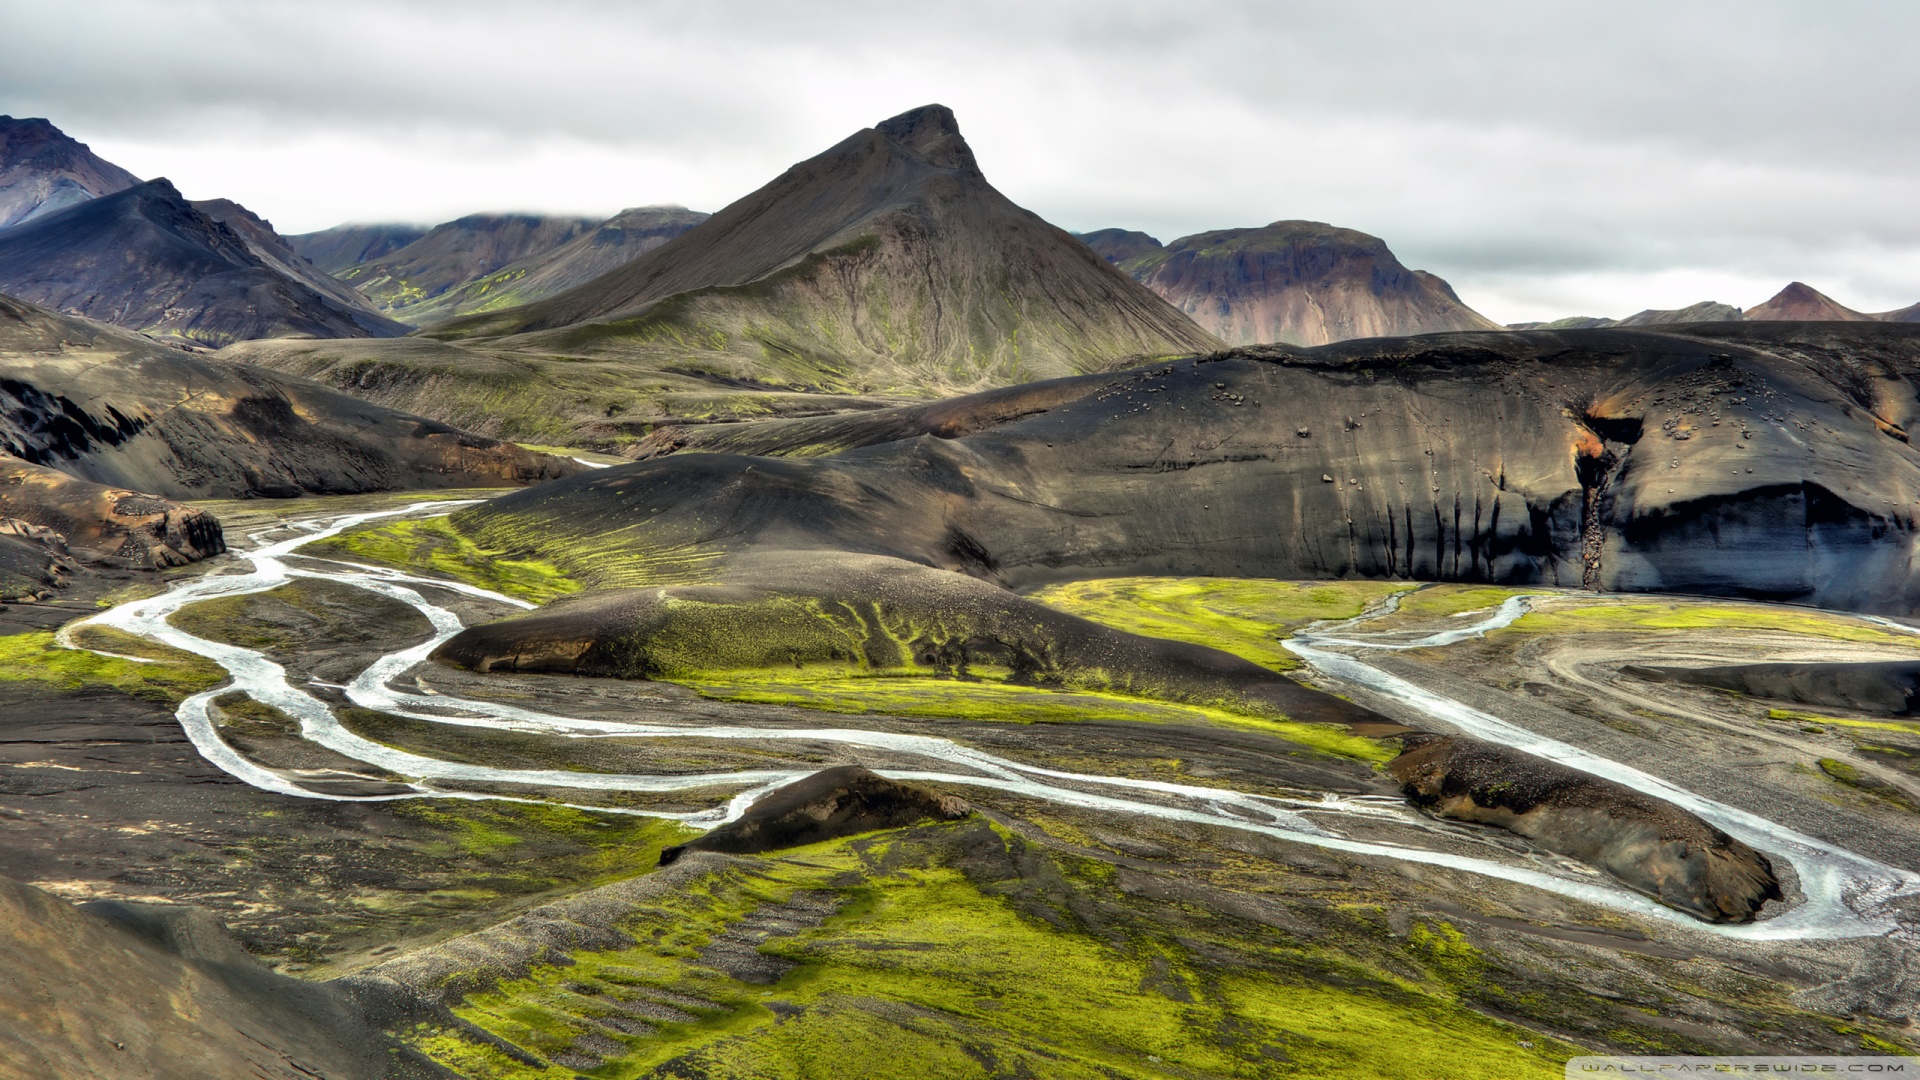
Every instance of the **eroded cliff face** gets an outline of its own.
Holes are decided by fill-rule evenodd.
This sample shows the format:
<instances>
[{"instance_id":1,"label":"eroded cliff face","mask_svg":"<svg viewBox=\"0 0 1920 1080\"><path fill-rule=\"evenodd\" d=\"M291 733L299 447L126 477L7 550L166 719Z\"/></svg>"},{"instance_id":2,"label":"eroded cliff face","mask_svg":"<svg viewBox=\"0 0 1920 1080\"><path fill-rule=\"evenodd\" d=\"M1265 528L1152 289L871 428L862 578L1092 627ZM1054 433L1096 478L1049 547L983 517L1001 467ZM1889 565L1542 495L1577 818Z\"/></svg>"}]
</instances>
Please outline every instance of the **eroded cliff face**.
<instances>
[{"instance_id":1,"label":"eroded cliff face","mask_svg":"<svg viewBox=\"0 0 1920 1080\"><path fill-rule=\"evenodd\" d=\"M904 437L902 415L874 416L890 441L805 460L679 454L503 498L476 514L555 546L644 522L633 543L731 553L767 549L860 550L971 573L1015 588L1058 579L1123 573L1476 581L1745 595L1872 611L1909 611L1920 598L1914 548L1920 460L1906 439L1920 366L1920 331L1897 325L1746 324L1689 328L1685 333L1610 330L1446 335L1340 344L1319 349L1254 348L1156 366L1071 387L1070 401L956 438ZM834 437L857 447L860 433L837 428Z\"/></svg>"}]
</instances>

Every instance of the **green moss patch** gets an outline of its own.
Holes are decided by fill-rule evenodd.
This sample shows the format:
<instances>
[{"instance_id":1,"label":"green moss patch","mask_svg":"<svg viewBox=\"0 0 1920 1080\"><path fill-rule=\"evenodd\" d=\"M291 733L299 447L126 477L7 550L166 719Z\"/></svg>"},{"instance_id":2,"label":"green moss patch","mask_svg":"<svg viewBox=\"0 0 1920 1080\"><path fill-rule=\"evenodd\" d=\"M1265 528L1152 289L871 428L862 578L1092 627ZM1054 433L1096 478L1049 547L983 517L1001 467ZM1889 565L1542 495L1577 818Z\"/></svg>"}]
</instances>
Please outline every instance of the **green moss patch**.
<instances>
[{"instance_id":1,"label":"green moss patch","mask_svg":"<svg viewBox=\"0 0 1920 1080\"><path fill-rule=\"evenodd\" d=\"M1120 630L1218 648L1279 671L1300 667L1300 662L1279 643L1289 633L1315 621L1357 617L1371 601L1416 587L1409 583L1366 581L1298 582L1257 579L1133 577L1095 580L1050 586L1032 594L1032 598L1059 609Z\"/></svg>"},{"instance_id":2,"label":"green moss patch","mask_svg":"<svg viewBox=\"0 0 1920 1080\"><path fill-rule=\"evenodd\" d=\"M534 556L529 551L483 546L452 526L444 516L400 520L369 525L302 547L302 553L361 561L432 572L535 603L541 603L579 591L581 585L552 563Z\"/></svg>"},{"instance_id":3,"label":"green moss patch","mask_svg":"<svg viewBox=\"0 0 1920 1080\"><path fill-rule=\"evenodd\" d=\"M1214 707L1085 690L1060 690L998 682L966 681L923 675L847 676L836 671L806 673L804 678L746 670L680 680L707 696L721 700L794 706L851 715L877 714L1031 724L1118 721L1224 726L1265 732L1323 753L1375 762L1390 760L1398 750L1381 742L1349 735L1339 726L1291 722Z\"/></svg>"},{"instance_id":4,"label":"green moss patch","mask_svg":"<svg viewBox=\"0 0 1920 1080\"><path fill-rule=\"evenodd\" d=\"M1102 935L1065 912L1034 906L943 856L926 829L823 844L710 875L633 913L622 928L642 945L627 950L570 953L564 966L544 967L455 1006L457 1016L496 1037L562 1066L531 1067L452 1029L424 1027L410 1034L415 1046L464 1075L494 1077L640 1076L941 1078L1322 1077L1481 1080L1557 1077L1574 1048L1488 1018L1457 1003L1449 989L1424 990L1350 964L1338 979L1303 978L1289 970L1311 946L1185 938L1145 920L1125 937ZM802 894L830 897L839 910L818 927L765 941L757 950L793 966L775 982L759 985L734 978L708 948L745 919ZM1067 893L1108 892L1110 875L1042 856L1034 869ZM984 848L994 834L976 824L946 835Z\"/></svg>"},{"instance_id":5,"label":"green moss patch","mask_svg":"<svg viewBox=\"0 0 1920 1080\"><path fill-rule=\"evenodd\" d=\"M1784 607L1675 600L1595 600L1556 604L1526 614L1504 632L1569 634L1653 630L1752 630L1812 636L1845 641L1892 645L1911 650L1920 647L1920 638L1887 631L1850 617L1811 610L1796 610Z\"/></svg>"},{"instance_id":6,"label":"green moss patch","mask_svg":"<svg viewBox=\"0 0 1920 1080\"><path fill-rule=\"evenodd\" d=\"M106 688L147 700L172 704L199 692L214 688L226 680L226 673L211 661L109 628L83 627L74 632L73 641L82 648L70 649L56 644L54 632L31 632L0 636L0 680L38 682L62 691ZM103 655L90 649L143 658L144 662Z\"/></svg>"}]
</instances>

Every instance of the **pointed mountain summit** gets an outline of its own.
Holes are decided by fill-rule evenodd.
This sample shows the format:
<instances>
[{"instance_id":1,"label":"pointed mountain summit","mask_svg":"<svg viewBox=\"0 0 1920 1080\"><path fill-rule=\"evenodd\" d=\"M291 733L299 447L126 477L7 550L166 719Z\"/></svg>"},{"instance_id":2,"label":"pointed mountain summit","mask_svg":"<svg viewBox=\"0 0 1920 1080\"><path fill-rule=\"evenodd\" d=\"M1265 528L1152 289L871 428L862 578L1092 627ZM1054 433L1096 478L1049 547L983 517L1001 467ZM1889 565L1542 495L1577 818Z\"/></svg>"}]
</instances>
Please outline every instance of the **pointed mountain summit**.
<instances>
[{"instance_id":1,"label":"pointed mountain summit","mask_svg":"<svg viewBox=\"0 0 1920 1080\"><path fill-rule=\"evenodd\" d=\"M949 108L930 104L856 133L652 252L585 284L523 307L448 323L432 334L447 340L492 338L497 347L653 361L765 386L837 392L930 393L1106 369L1125 358L1212 350L1220 343L1063 231L1016 205L987 183Z\"/></svg>"},{"instance_id":2,"label":"pointed mountain summit","mask_svg":"<svg viewBox=\"0 0 1920 1080\"><path fill-rule=\"evenodd\" d=\"M1378 237L1317 222L1288 220L1257 228L1217 230L1180 238L1162 248L1144 234L1108 229L1086 235L1087 242L1200 325L1231 344L1277 343L1315 345L1356 338L1502 328L1466 306L1442 278L1403 266Z\"/></svg>"},{"instance_id":3,"label":"pointed mountain summit","mask_svg":"<svg viewBox=\"0 0 1920 1080\"><path fill-rule=\"evenodd\" d=\"M1745 319L1751 321L1839 321L1850 322L1875 321L1874 317L1845 307L1801 282L1795 280L1766 302L1745 312Z\"/></svg>"},{"instance_id":4,"label":"pointed mountain summit","mask_svg":"<svg viewBox=\"0 0 1920 1080\"><path fill-rule=\"evenodd\" d=\"M0 230L73 205L130 188L141 182L134 174L95 155L86 145L69 137L45 119L0 116Z\"/></svg>"},{"instance_id":5,"label":"pointed mountain summit","mask_svg":"<svg viewBox=\"0 0 1920 1080\"><path fill-rule=\"evenodd\" d=\"M255 251L283 244L270 228L234 203L219 204L219 213L251 221L243 227L263 232L252 241L184 199L168 180L161 178L56 211L0 232L0 291L38 304L184 343L215 347L241 339L299 334L328 338L386 336L405 332L405 328L353 301L314 288Z\"/></svg>"}]
</instances>

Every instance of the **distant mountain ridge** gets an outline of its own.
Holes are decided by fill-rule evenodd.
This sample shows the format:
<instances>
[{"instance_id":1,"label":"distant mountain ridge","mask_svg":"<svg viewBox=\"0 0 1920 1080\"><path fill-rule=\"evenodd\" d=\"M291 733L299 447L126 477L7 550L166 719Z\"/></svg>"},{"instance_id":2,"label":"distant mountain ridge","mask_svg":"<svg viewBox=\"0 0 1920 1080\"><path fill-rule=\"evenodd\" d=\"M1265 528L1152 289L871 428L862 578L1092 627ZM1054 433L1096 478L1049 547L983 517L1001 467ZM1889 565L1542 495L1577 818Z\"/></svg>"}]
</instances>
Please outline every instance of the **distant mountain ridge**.
<instances>
[{"instance_id":1,"label":"distant mountain ridge","mask_svg":"<svg viewBox=\"0 0 1920 1080\"><path fill-rule=\"evenodd\" d=\"M525 307L453 321L433 332L446 340L489 339L515 349L661 357L671 353L730 377L831 392L926 392L998 384L1093 370L1123 358L1211 350L1219 342L1058 229L1006 199L986 181L950 110L934 104L890 118L799 164L678 238L599 278Z\"/></svg>"},{"instance_id":2,"label":"distant mountain ridge","mask_svg":"<svg viewBox=\"0 0 1920 1080\"><path fill-rule=\"evenodd\" d=\"M133 187L141 182L136 175L93 154L87 145L72 139L44 119L0 116L0 230L76 204Z\"/></svg>"},{"instance_id":3,"label":"distant mountain ridge","mask_svg":"<svg viewBox=\"0 0 1920 1080\"><path fill-rule=\"evenodd\" d=\"M336 276L366 296L376 307L398 320L418 326L433 323L457 314L454 291L507 267L562 246L599 224L591 218L518 213L469 215L434 227L416 240L381 257L339 270Z\"/></svg>"},{"instance_id":4,"label":"distant mountain ridge","mask_svg":"<svg viewBox=\"0 0 1920 1080\"><path fill-rule=\"evenodd\" d=\"M561 245L521 259L441 294L431 309L423 307L411 313L428 323L436 318L499 310L542 299L595 279L664 244L706 220L710 215L677 206L653 206L627 209Z\"/></svg>"},{"instance_id":5,"label":"distant mountain ridge","mask_svg":"<svg viewBox=\"0 0 1920 1080\"><path fill-rule=\"evenodd\" d=\"M184 199L168 180L161 178L43 215L0 232L0 292L49 307L187 344L217 347L241 339L296 334L333 338L395 335L407 328L381 316L352 294L321 285L286 262L292 254L264 222L231 202L208 203L215 213L241 223L238 230Z\"/></svg>"},{"instance_id":6,"label":"distant mountain ridge","mask_svg":"<svg viewBox=\"0 0 1920 1080\"><path fill-rule=\"evenodd\" d=\"M1497 325L1466 306L1442 278L1403 266L1380 238L1318 222L1287 220L1256 228L1216 230L1183 237L1163 246L1148 234L1110 228L1081 236L1088 245L1230 345L1276 343L1316 345L1363 337L1400 336L1449 331L1500 329Z\"/></svg>"},{"instance_id":7,"label":"distant mountain ridge","mask_svg":"<svg viewBox=\"0 0 1920 1080\"><path fill-rule=\"evenodd\" d=\"M285 240L292 249L324 273L333 275L359 264L379 259L424 237L430 226L406 224L353 224L349 223L316 232L286 236Z\"/></svg>"},{"instance_id":8,"label":"distant mountain ridge","mask_svg":"<svg viewBox=\"0 0 1920 1080\"><path fill-rule=\"evenodd\" d=\"M1802 282L1794 281L1761 305L1745 310L1715 301L1705 301L1679 309L1649 309L1621 319L1579 316L1544 322L1509 323L1508 329L1521 330L1543 329L1547 330L1650 326L1713 322L1809 321L1814 322L1920 322L1920 304L1889 312L1870 315L1848 308Z\"/></svg>"}]
</instances>

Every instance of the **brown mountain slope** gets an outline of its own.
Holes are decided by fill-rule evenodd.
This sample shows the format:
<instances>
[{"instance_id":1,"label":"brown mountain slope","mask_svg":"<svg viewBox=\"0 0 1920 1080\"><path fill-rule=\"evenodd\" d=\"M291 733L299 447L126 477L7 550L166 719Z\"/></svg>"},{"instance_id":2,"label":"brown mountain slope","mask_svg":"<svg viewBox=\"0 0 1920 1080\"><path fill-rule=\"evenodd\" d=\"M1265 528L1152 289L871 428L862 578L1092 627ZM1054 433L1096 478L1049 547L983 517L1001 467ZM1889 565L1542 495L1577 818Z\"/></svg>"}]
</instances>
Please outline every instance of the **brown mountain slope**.
<instances>
[{"instance_id":1,"label":"brown mountain slope","mask_svg":"<svg viewBox=\"0 0 1920 1080\"><path fill-rule=\"evenodd\" d=\"M0 230L90 199L133 187L141 181L131 173L94 155L86 145L71 138L44 119L0 116Z\"/></svg>"},{"instance_id":2,"label":"brown mountain slope","mask_svg":"<svg viewBox=\"0 0 1920 1080\"><path fill-rule=\"evenodd\" d=\"M782 387L922 394L952 388L1002 384L1109 367L1122 357L1210 350L1218 342L1060 230L1010 202L987 182L946 107L928 106L887 120L798 165L681 237L592 282L518 309L451 322L434 333L447 340L486 338L526 351L614 356Z\"/></svg>"},{"instance_id":3,"label":"brown mountain slope","mask_svg":"<svg viewBox=\"0 0 1920 1080\"><path fill-rule=\"evenodd\" d=\"M593 219L529 214L475 214L436 226L417 240L378 259L338 271L336 275L368 297L379 308L398 320L418 325L436 322L455 314L448 294L516 263L548 252L578 237L596 224Z\"/></svg>"},{"instance_id":4,"label":"brown mountain slope","mask_svg":"<svg viewBox=\"0 0 1920 1080\"><path fill-rule=\"evenodd\" d=\"M395 335L406 329L346 297L320 290L254 250L260 246L188 203L167 180L157 179L114 194L88 200L0 232L0 293L156 336L199 345L219 346L241 339L298 334L332 338Z\"/></svg>"},{"instance_id":5,"label":"brown mountain slope","mask_svg":"<svg viewBox=\"0 0 1920 1080\"><path fill-rule=\"evenodd\" d=\"M424 321L472 313L501 310L550 296L594 279L666 243L706 220L710 215L676 206L654 206L628 209L558 247L522 260L450 291L414 313Z\"/></svg>"},{"instance_id":6,"label":"brown mountain slope","mask_svg":"<svg viewBox=\"0 0 1920 1080\"><path fill-rule=\"evenodd\" d=\"M1355 231L1309 221L1278 221L1262 228L1218 230L1181 238L1162 248L1144 247L1135 235L1107 229L1093 235L1117 255L1122 247L1139 253L1118 259L1119 266L1217 336L1232 344L1279 343L1315 345L1355 338L1408 335L1448 331L1501 329L1466 306L1442 278L1404 267L1379 238Z\"/></svg>"},{"instance_id":7,"label":"brown mountain slope","mask_svg":"<svg viewBox=\"0 0 1920 1080\"><path fill-rule=\"evenodd\" d=\"M1857 322L1875 321L1875 317L1845 307L1801 282L1791 283L1764 304L1746 310L1745 319L1749 321L1834 321Z\"/></svg>"}]
</instances>

